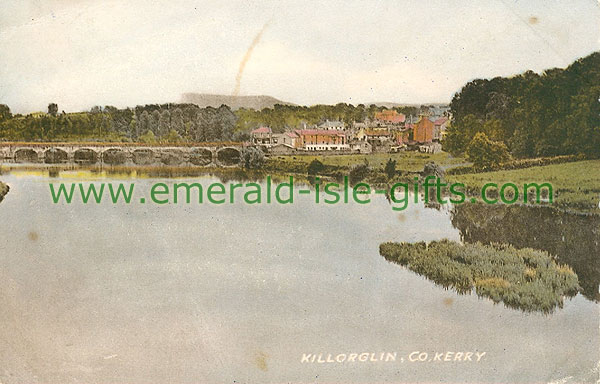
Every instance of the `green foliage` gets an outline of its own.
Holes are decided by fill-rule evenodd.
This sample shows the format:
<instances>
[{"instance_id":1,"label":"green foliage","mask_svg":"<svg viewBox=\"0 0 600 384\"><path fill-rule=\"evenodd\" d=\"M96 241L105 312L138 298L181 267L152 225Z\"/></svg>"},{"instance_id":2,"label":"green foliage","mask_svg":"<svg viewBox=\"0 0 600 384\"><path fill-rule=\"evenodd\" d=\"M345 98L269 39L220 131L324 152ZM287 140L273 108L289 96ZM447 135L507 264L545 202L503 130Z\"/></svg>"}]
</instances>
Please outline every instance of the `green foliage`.
<instances>
[{"instance_id":1,"label":"green foliage","mask_svg":"<svg viewBox=\"0 0 600 384\"><path fill-rule=\"evenodd\" d=\"M48 106L48 114L52 116L56 116L58 112L58 105L55 103L50 103Z\"/></svg>"},{"instance_id":2,"label":"green foliage","mask_svg":"<svg viewBox=\"0 0 600 384\"><path fill-rule=\"evenodd\" d=\"M349 174L348 175L350 184L355 184L365 179L370 174L371 170L369 166L368 161L365 160L365 162L361 164L356 164L350 168Z\"/></svg>"},{"instance_id":3,"label":"green foliage","mask_svg":"<svg viewBox=\"0 0 600 384\"><path fill-rule=\"evenodd\" d=\"M241 162L244 168L249 169L255 169L262 168L265 159L263 151L257 148L253 147L247 147L242 150L241 158L242 160Z\"/></svg>"},{"instance_id":4,"label":"green foliage","mask_svg":"<svg viewBox=\"0 0 600 384\"><path fill-rule=\"evenodd\" d=\"M430 161L425 164L423 170L421 174L423 177L430 176L434 176L441 179L445 177L445 172L442 168L441 166L434 162Z\"/></svg>"},{"instance_id":5,"label":"green foliage","mask_svg":"<svg viewBox=\"0 0 600 384\"><path fill-rule=\"evenodd\" d=\"M511 158L508 149L504 143L490 140L484 132L478 132L468 145L466 151L468 160L473 162L473 166L477 169L490 169L499 166L499 164L506 162Z\"/></svg>"},{"instance_id":6,"label":"green foliage","mask_svg":"<svg viewBox=\"0 0 600 384\"><path fill-rule=\"evenodd\" d=\"M133 109L121 109L111 106L102 107L96 106L87 112L57 114L58 106L52 102L49 106L48 114L33 114L25 116L18 115L12 116L8 107L4 108L0 104L0 139L20 141L59 141L64 140L111 141L136 140L144 133L151 131L158 140L171 142L182 141L231 141L237 118L228 106L201 108L192 104L171 104L138 106Z\"/></svg>"},{"instance_id":7,"label":"green foliage","mask_svg":"<svg viewBox=\"0 0 600 384\"><path fill-rule=\"evenodd\" d=\"M182 141L182 137L179 134L175 129L171 129L168 134L164 139L163 141L167 143L178 143Z\"/></svg>"},{"instance_id":8,"label":"green foliage","mask_svg":"<svg viewBox=\"0 0 600 384\"><path fill-rule=\"evenodd\" d=\"M0 122L7 120L13 117L9 107L8 106L4 104L0 104Z\"/></svg>"},{"instance_id":9,"label":"green foliage","mask_svg":"<svg viewBox=\"0 0 600 384\"><path fill-rule=\"evenodd\" d=\"M565 69L550 69L540 75L530 71L517 76L507 78L499 77L489 80L478 79L468 83L454 97L450 106L453 117L453 121L444 141L444 149L453 154L464 153L468 144L478 132L484 132L491 140L503 142L515 157L531 157L582 154L589 156L600 156L600 52L596 52L586 57L578 60Z\"/></svg>"},{"instance_id":10,"label":"green foliage","mask_svg":"<svg viewBox=\"0 0 600 384\"><path fill-rule=\"evenodd\" d=\"M388 178L388 179L392 179L395 176L396 172L396 160L390 158L386 163L385 167L384 168L384 172Z\"/></svg>"},{"instance_id":11,"label":"green foliage","mask_svg":"<svg viewBox=\"0 0 600 384\"><path fill-rule=\"evenodd\" d=\"M545 157L539 158L516 159L501 163L487 168L486 171L523 169L553 164L559 164L584 160L586 156L578 155L564 155L562 156ZM466 165L454 167L448 170L448 174L457 175L470 173L481 172L482 170L472 165Z\"/></svg>"},{"instance_id":12,"label":"green foliage","mask_svg":"<svg viewBox=\"0 0 600 384\"><path fill-rule=\"evenodd\" d=\"M384 243L380 245L380 254L388 260L407 267L411 270L430 279L446 288L452 288L461 293L470 293L474 288L477 295L490 298L496 303L502 302L508 307L529 311L551 312L557 307L562 307L565 296L574 296L580 289L577 275L567 266L557 264L547 252L527 248L517 249L509 245L498 244L486 245L478 243L464 245L447 240L428 243Z\"/></svg>"},{"instance_id":13,"label":"green foliage","mask_svg":"<svg viewBox=\"0 0 600 384\"><path fill-rule=\"evenodd\" d=\"M153 132L149 130L141 136L139 137L139 141L143 143L149 144L153 144L157 142L156 138Z\"/></svg>"},{"instance_id":14,"label":"green foliage","mask_svg":"<svg viewBox=\"0 0 600 384\"><path fill-rule=\"evenodd\" d=\"M325 167L323 163L317 159L313 159L310 163L307 170L308 175L312 176L321 174L324 171Z\"/></svg>"},{"instance_id":15,"label":"green foliage","mask_svg":"<svg viewBox=\"0 0 600 384\"><path fill-rule=\"evenodd\" d=\"M481 132L483 125L474 115L470 114L463 118L460 122L454 122L448 127L447 132L442 144L444 150L456 156L460 155L464 153L468 144L472 140L476 133Z\"/></svg>"}]
</instances>

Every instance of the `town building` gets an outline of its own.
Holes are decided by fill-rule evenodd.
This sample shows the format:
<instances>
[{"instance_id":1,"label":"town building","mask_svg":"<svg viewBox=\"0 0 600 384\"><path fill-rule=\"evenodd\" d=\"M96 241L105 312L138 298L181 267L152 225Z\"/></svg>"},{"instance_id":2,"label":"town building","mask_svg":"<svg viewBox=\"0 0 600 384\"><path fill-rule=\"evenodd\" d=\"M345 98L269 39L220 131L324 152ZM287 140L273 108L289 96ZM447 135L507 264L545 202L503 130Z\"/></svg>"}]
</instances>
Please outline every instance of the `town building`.
<instances>
[{"instance_id":1,"label":"town building","mask_svg":"<svg viewBox=\"0 0 600 384\"><path fill-rule=\"evenodd\" d=\"M325 122L321 123L318 127L318 129L323 130L334 130L341 131L345 130L345 126L343 122L326 120Z\"/></svg>"},{"instance_id":2,"label":"town building","mask_svg":"<svg viewBox=\"0 0 600 384\"><path fill-rule=\"evenodd\" d=\"M376 113L374 117L376 121L380 124L386 124L399 125L404 124L406 117L404 114L399 113L395 110L385 110Z\"/></svg>"},{"instance_id":3,"label":"town building","mask_svg":"<svg viewBox=\"0 0 600 384\"><path fill-rule=\"evenodd\" d=\"M270 127L262 126L252 131L251 132L251 141L253 145L261 145L268 146L272 145L273 138L272 137L273 133Z\"/></svg>"},{"instance_id":4,"label":"town building","mask_svg":"<svg viewBox=\"0 0 600 384\"><path fill-rule=\"evenodd\" d=\"M422 115L418 122L414 124L413 133L413 140L418 143L428 143L433 141L434 137L434 130L435 126L433 122L426 116Z\"/></svg>"},{"instance_id":5,"label":"town building","mask_svg":"<svg viewBox=\"0 0 600 384\"><path fill-rule=\"evenodd\" d=\"M370 154L372 151L372 146L368 141L364 141L357 140L350 142L350 149L354 152L364 154Z\"/></svg>"},{"instance_id":6,"label":"town building","mask_svg":"<svg viewBox=\"0 0 600 384\"><path fill-rule=\"evenodd\" d=\"M444 136L449 123L449 118L444 116L434 121L434 128L433 139L436 140L440 141Z\"/></svg>"},{"instance_id":7,"label":"town building","mask_svg":"<svg viewBox=\"0 0 600 384\"><path fill-rule=\"evenodd\" d=\"M327 130L311 129L309 130L296 130L295 132L298 137L297 141L297 145L308 151L346 150L349 149L347 137L345 133L337 130Z\"/></svg>"}]
</instances>

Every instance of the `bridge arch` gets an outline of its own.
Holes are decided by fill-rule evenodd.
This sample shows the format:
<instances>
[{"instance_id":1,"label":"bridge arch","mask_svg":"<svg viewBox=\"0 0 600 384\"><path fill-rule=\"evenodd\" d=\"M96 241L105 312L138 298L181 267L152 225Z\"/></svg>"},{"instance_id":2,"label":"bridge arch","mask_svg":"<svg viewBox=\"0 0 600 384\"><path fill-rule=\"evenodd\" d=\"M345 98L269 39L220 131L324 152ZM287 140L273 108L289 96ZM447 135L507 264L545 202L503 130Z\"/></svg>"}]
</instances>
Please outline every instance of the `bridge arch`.
<instances>
[{"instance_id":1,"label":"bridge arch","mask_svg":"<svg viewBox=\"0 0 600 384\"><path fill-rule=\"evenodd\" d=\"M44 151L44 162L48 164L53 164L66 163L69 159L67 151L60 148L52 147Z\"/></svg>"},{"instance_id":2,"label":"bridge arch","mask_svg":"<svg viewBox=\"0 0 600 384\"><path fill-rule=\"evenodd\" d=\"M238 148L230 147L223 147L217 151L216 156L217 154L217 163L222 166L226 167L230 167L239 165L241 161L241 152Z\"/></svg>"},{"instance_id":3,"label":"bridge arch","mask_svg":"<svg viewBox=\"0 0 600 384\"><path fill-rule=\"evenodd\" d=\"M160 160L163 164L168 165L177 165L181 164L184 160L185 154L181 149L177 149L173 148L174 149L166 149L160 152Z\"/></svg>"},{"instance_id":4,"label":"bridge arch","mask_svg":"<svg viewBox=\"0 0 600 384\"><path fill-rule=\"evenodd\" d=\"M189 162L194 165L199 166L206 166L212 164L213 160L213 153L210 149L204 148L194 148L189 154Z\"/></svg>"},{"instance_id":5,"label":"bridge arch","mask_svg":"<svg viewBox=\"0 0 600 384\"><path fill-rule=\"evenodd\" d=\"M133 162L137 165L148 165L152 164L156 161L155 156L155 151L149 148L139 148L141 149L136 149L132 152Z\"/></svg>"},{"instance_id":6,"label":"bridge arch","mask_svg":"<svg viewBox=\"0 0 600 384\"><path fill-rule=\"evenodd\" d=\"M121 148L108 148L102 152L101 157L103 163L110 165L121 165L126 163L128 158L127 152Z\"/></svg>"},{"instance_id":7,"label":"bridge arch","mask_svg":"<svg viewBox=\"0 0 600 384\"><path fill-rule=\"evenodd\" d=\"M73 162L80 164L94 164L98 161L99 157L98 152L91 148L79 148L74 151L73 156Z\"/></svg>"},{"instance_id":8,"label":"bridge arch","mask_svg":"<svg viewBox=\"0 0 600 384\"><path fill-rule=\"evenodd\" d=\"M14 153L14 161L17 163L35 163L39 162L39 158L38 151L32 148L17 148Z\"/></svg>"}]
</instances>

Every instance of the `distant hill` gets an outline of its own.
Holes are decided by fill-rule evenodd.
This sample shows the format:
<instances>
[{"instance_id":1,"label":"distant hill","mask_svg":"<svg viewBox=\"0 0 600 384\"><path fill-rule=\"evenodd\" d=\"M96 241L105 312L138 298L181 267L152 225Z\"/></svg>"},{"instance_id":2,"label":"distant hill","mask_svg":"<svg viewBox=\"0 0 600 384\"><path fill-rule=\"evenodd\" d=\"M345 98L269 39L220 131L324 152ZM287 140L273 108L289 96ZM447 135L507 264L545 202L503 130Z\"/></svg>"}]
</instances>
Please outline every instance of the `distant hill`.
<instances>
[{"instance_id":1,"label":"distant hill","mask_svg":"<svg viewBox=\"0 0 600 384\"><path fill-rule=\"evenodd\" d=\"M242 108L260 110L264 108L272 108L275 104L290 105L295 105L295 104L279 100L273 97L261 95L255 96L234 96L210 94L190 93L184 93L181 98L181 102L195 104L202 108L210 106L216 108L224 104L235 110Z\"/></svg>"}]
</instances>

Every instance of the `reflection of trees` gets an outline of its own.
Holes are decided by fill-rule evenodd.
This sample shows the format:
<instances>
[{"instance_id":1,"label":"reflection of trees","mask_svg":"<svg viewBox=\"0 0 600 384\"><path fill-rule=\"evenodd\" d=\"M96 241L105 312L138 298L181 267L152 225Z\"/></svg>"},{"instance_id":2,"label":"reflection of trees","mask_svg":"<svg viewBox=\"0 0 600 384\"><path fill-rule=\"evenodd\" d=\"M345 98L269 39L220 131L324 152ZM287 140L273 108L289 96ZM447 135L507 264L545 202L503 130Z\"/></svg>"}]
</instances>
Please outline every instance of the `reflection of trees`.
<instances>
[{"instance_id":1,"label":"reflection of trees","mask_svg":"<svg viewBox=\"0 0 600 384\"><path fill-rule=\"evenodd\" d=\"M570 214L556 211L551 208L495 205L463 204L455 206L452 212L452 222L455 227L460 230L463 241L470 243L478 241L487 244L493 242L508 243L518 248L530 247L547 251L555 256L559 262L570 265L578 276L580 284L583 289L583 295L591 300L600 301L600 295L598 289L600 282L600 216Z\"/></svg>"}]
</instances>

